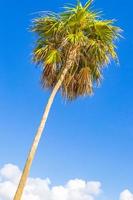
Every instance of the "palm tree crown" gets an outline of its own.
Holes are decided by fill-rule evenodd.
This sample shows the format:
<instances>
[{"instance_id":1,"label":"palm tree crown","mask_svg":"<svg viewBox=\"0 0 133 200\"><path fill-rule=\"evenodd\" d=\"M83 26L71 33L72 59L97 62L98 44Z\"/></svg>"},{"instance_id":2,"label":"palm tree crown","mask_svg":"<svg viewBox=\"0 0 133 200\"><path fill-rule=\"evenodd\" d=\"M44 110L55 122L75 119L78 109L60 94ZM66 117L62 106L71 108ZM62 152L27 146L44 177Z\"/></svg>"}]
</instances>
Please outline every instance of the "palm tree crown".
<instances>
[{"instance_id":1,"label":"palm tree crown","mask_svg":"<svg viewBox=\"0 0 133 200\"><path fill-rule=\"evenodd\" d=\"M91 95L93 91L94 85L100 83L102 75L102 68L106 66L110 61L111 58L117 61L117 55L115 49L115 40L119 37L120 33L120 28L113 25L115 21L111 20L102 20L99 15L99 13L95 12L90 9L91 1L89 1L83 6L79 1L76 7L65 7L65 12L58 14L53 13L49 13L38 18L34 20L33 26L32 30L37 33L38 36L36 46L33 53L33 61L40 65L42 68L42 83L43 87L48 88L53 88L57 82L63 70L66 66L65 64L67 60L69 51L70 53L73 48L76 48L76 58L65 76L65 77L60 88L64 97L71 100L77 98L78 96Z\"/></svg>"}]
</instances>

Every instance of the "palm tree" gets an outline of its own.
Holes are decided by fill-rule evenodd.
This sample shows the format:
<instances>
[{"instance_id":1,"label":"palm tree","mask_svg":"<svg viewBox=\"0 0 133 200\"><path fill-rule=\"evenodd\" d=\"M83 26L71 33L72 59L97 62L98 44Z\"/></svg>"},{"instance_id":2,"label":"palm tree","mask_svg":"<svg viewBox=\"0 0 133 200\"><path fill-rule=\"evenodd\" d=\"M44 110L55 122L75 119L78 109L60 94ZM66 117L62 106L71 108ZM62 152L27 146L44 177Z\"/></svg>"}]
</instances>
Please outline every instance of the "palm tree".
<instances>
[{"instance_id":1,"label":"palm tree","mask_svg":"<svg viewBox=\"0 0 133 200\"><path fill-rule=\"evenodd\" d=\"M41 67L42 71L41 83L44 88L48 88L52 91L45 109L40 125L38 129L26 162L18 188L15 195L14 200L20 200L24 189L31 166L33 160L36 152L37 147L44 129L45 125L51 106L56 95L59 90L66 99L71 100L75 99L80 96L85 96L93 94L93 88L101 82L103 68L107 66L112 58L117 61L117 55L115 49L115 40L119 37L121 29L115 26L114 25L114 21L110 20L102 20L97 12L91 10L90 6L91 6L92 1L89 1L83 6L79 1L76 6L66 7L64 12L59 14L51 13L48 12L47 14L44 12L43 16L39 17L33 21L32 31L37 33L37 39L35 48L33 52L33 61Z\"/></svg>"}]
</instances>

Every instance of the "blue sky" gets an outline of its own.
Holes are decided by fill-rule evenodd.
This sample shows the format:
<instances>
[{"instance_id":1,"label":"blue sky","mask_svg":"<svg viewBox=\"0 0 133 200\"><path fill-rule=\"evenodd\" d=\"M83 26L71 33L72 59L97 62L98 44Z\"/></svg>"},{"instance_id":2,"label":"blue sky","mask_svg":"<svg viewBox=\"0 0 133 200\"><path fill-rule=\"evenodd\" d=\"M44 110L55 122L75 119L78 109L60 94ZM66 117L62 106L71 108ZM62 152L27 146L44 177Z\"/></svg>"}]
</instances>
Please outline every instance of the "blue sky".
<instances>
[{"instance_id":1,"label":"blue sky","mask_svg":"<svg viewBox=\"0 0 133 200\"><path fill-rule=\"evenodd\" d=\"M109 199L118 199L119 193L126 188L133 191L133 182L132 177L133 161L132 157L133 149L133 108L132 104L133 100L133 78L133 65L132 52L133 48L132 29L132 20L131 16L133 3L128 0L124 4L119 0L106 1L104 0L99 1L95 0L93 7L97 10L103 10L104 17L108 19L117 18L116 24L120 26L124 31L124 38L118 44L118 53L120 61L120 66L116 66L113 62L104 72L104 79L100 88L96 89L93 97L79 99L71 103L64 101L59 94L57 95L48 120L44 135L41 141L32 167L31 176L48 177L52 180L53 184L62 184L66 181L73 178L81 178L87 180L96 180L101 181L108 200ZM61 11L64 3L75 3L75 0L50 0L46 2L42 0L33 1L1 0L0 5L1 9L0 16L0 25L1 29L0 34L0 123L0 167L7 163L13 163L17 165L22 169L32 140L42 115L43 110L49 96L49 92L42 90L39 80L40 76L40 70L31 63L31 54L34 44L34 35L28 30L31 23L31 19L37 16L33 13L44 10Z\"/></svg>"}]
</instances>

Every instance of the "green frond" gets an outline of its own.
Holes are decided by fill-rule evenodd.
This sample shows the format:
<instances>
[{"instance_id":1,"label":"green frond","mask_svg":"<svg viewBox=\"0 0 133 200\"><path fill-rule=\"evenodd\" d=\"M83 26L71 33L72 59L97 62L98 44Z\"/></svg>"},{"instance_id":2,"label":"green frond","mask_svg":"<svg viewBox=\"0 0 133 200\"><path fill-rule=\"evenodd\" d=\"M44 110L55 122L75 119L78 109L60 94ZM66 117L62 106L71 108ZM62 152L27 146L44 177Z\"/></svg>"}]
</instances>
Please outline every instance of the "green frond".
<instances>
[{"instance_id":1,"label":"green frond","mask_svg":"<svg viewBox=\"0 0 133 200\"><path fill-rule=\"evenodd\" d=\"M59 18L55 16L56 17L51 16L53 17L48 16L47 17L43 17L35 19L34 21L34 25L32 29L33 32L36 32L41 36L45 38L50 37L57 32L57 30L59 31L60 30L60 26L61 24Z\"/></svg>"},{"instance_id":2,"label":"green frond","mask_svg":"<svg viewBox=\"0 0 133 200\"><path fill-rule=\"evenodd\" d=\"M48 51L47 55L45 59L45 63L46 65L49 64L59 63L61 60L60 54L59 51L55 50L57 49L53 49L49 51Z\"/></svg>"},{"instance_id":3,"label":"green frond","mask_svg":"<svg viewBox=\"0 0 133 200\"><path fill-rule=\"evenodd\" d=\"M94 0L88 0L85 5L84 8L86 10L90 7L93 1Z\"/></svg>"},{"instance_id":4,"label":"green frond","mask_svg":"<svg viewBox=\"0 0 133 200\"><path fill-rule=\"evenodd\" d=\"M43 61L43 63L46 57L46 55L48 51L48 45L44 46L44 47L40 44L38 45L37 46L34 50L33 55L34 53L33 61L39 64L40 63Z\"/></svg>"},{"instance_id":5,"label":"green frond","mask_svg":"<svg viewBox=\"0 0 133 200\"><path fill-rule=\"evenodd\" d=\"M109 43L118 38L119 36L120 29L118 27L114 26L113 27L113 22L112 20L109 20L105 21L97 21L94 23L94 27L93 27L95 30L96 38L101 40L106 43ZM93 35L93 32L92 33Z\"/></svg>"},{"instance_id":6,"label":"green frond","mask_svg":"<svg viewBox=\"0 0 133 200\"><path fill-rule=\"evenodd\" d=\"M80 1L78 0L76 5L69 5L65 7L65 11L58 14L49 12L44 13L33 21L32 31L37 34L37 38L35 47L33 51L33 61L41 66L42 70L41 83L44 88L52 89L60 78L62 72L66 66L66 63L72 63L70 68L67 73L60 88L63 96L67 99L72 100L80 96L92 95L93 90L94 86L98 85L101 81L103 76L103 69L113 60L118 61L118 57L117 55L115 41L121 37L121 29L115 25L115 20L102 20L99 13L92 10L91 7L93 0L88 0L85 5L82 5ZM70 60L69 56L73 48L77 49L76 54L76 59Z\"/></svg>"},{"instance_id":7,"label":"green frond","mask_svg":"<svg viewBox=\"0 0 133 200\"><path fill-rule=\"evenodd\" d=\"M82 31L79 32L74 34L72 33L68 34L67 39L67 41L71 43L72 44L77 44L77 45L82 43L83 44L86 39L86 38Z\"/></svg>"},{"instance_id":8,"label":"green frond","mask_svg":"<svg viewBox=\"0 0 133 200\"><path fill-rule=\"evenodd\" d=\"M86 9L79 3L78 3L76 7L66 7L66 8L65 12L61 13L62 20L65 20L66 21L66 25L70 26L72 29L72 26L75 30L75 27L80 27L81 30L81 27L85 27L88 23L90 21L93 19L93 20L97 17L97 13ZM87 3L86 6L88 5L89 6Z\"/></svg>"}]
</instances>

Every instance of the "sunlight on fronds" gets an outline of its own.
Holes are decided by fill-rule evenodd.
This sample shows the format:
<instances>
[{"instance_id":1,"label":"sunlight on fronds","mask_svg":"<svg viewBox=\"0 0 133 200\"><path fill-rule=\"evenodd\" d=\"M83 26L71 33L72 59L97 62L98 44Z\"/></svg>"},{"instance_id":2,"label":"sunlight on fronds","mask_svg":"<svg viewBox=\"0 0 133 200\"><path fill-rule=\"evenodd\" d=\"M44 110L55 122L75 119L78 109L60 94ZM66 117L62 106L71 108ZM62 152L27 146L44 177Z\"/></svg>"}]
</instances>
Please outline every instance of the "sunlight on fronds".
<instances>
[{"instance_id":1,"label":"sunlight on fronds","mask_svg":"<svg viewBox=\"0 0 133 200\"><path fill-rule=\"evenodd\" d=\"M33 61L38 64L42 67L42 83L43 87L51 89L54 87L60 77L62 71L66 66L68 58L69 51L73 48L78 48L77 52L76 59L66 75L66 76L62 84L61 90L64 97L71 100L81 96L91 95L93 92L93 88L101 82L103 75L103 68L107 66L112 60L118 61L118 57L116 52L116 48L115 41L119 38L121 33L121 29L113 24L116 22L113 20L102 20L97 12L91 10L92 0L90 0L83 6L79 0L76 6L72 5L65 6L65 11L61 13L57 14L52 13L48 13L39 17L33 21L32 31L36 33L38 37L36 42L36 46L33 52Z\"/></svg>"}]
</instances>

